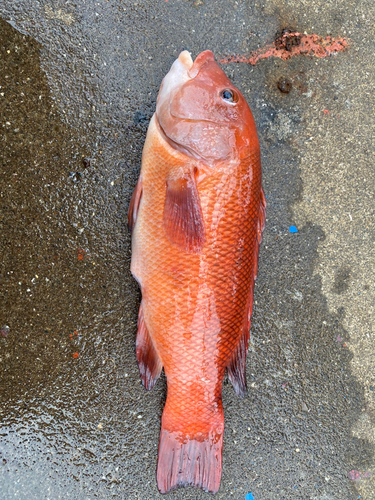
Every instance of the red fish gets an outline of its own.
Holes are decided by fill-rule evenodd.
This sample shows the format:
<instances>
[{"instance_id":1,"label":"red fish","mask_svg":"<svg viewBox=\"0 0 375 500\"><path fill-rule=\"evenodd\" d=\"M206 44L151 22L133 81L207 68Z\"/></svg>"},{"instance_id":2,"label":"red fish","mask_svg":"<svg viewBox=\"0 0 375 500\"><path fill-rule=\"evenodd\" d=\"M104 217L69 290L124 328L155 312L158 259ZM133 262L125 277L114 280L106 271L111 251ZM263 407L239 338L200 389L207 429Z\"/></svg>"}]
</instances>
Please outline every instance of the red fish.
<instances>
[{"instance_id":1,"label":"red fish","mask_svg":"<svg viewBox=\"0 0 375 500\"><path fill-rule=\"evenodd\" d=\"M136 353L142 380L145 388L151 390L164 367L168 390L162 421L158 456L157 481L160 492L165 493L179 486L194 485L210 492L217 492L220 486L224 424L222 400L222 385L226 370L237 394L243 396L246 392L245 364L248 347L254 283L257 272L258 253L265 221L265 199L261 184L260 150L255 124L248 104L217 64L211 51L201 52L193 62L188 51L183 51L163 80L157 100L156 111L150 123L143 152L140 176L132 197L129 210L129 224L132 231L132 254L131 271L141 287L142 299L139 311Z\"/></svg>"}]
</instances>

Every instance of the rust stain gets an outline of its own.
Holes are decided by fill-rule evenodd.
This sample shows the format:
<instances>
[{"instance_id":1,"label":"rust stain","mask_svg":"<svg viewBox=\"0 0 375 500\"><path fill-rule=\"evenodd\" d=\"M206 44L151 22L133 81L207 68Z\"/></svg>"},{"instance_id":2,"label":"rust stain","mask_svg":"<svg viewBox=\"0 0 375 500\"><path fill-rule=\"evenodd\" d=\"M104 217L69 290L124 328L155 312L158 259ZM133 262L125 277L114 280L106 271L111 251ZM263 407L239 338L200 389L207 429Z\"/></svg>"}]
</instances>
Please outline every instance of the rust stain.
<instances>
[{"instance_id":1,"label":"rust stain","mask_svg":"<svg viewBox=\"0 0 375 500\"><path fill-rule=\"evenodd\" d=\"M240 62L255 65L259 60L271 57L277 57L286 60L294 56L301 55L311 55L320 58L327 57L333 55L348 48L349 44L346 38L335 38L328 36L324 38L316 34L307 35L296 32L283 31L285 32L271 44L252 53L248 56L244 55L237 55L227 56L218 61L223 64L234 62Z\"/></svg>"},{"instance_id":2,"label":"rust stain","mask_svg":"<svg viewBox=\"0 0 375 500\"><path fill-rule=\"evenodd\" d=\"M77 251L78 260L83 260L85 256L86 252L82 249L80 247Z\"/></svg>"},{"instance_id":3,"label":"rust stain","mask_svg":"<svg viewBox=\"0 0 375 500\"><path fill-rule=\"evenodd\" d=\"M69 336L72 340L73 339L73 335L76 335L78 338L78 334L77 330L74 330L73 333L70 333Z\"/></svg>"}]
</instances>

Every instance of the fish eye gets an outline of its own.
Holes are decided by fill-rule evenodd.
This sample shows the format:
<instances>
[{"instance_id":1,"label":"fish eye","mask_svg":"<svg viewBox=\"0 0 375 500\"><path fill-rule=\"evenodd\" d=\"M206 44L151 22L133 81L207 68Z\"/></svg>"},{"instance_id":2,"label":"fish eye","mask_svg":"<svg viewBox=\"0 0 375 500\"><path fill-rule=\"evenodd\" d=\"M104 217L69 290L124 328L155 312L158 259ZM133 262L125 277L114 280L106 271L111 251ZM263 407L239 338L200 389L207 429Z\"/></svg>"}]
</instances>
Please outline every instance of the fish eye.
<instances>
[{"instance_id":1,"label":"fish eye","mask_svg":"<svg viewBox=\"0 0 375 500\"><path fill-rule=\"evenodd\" d=\"M236 93L231 89L225 89L221 91L220 94L221 99L225 101L226 102L234 104L235 103L238 101L238 97Z\"/></svg>"}]
</instances>

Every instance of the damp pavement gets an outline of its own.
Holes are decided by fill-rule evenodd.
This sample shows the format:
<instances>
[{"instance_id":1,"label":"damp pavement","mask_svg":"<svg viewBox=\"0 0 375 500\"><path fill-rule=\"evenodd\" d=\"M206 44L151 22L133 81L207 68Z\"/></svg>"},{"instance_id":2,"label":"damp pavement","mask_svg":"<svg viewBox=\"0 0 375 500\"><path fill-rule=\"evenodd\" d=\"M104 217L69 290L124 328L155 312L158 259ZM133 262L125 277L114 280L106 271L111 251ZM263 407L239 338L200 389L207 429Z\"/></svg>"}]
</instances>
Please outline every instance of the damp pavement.
<instances>
[{"instance_id":1,"label":"damp pavement","mask_svg":"<svg viewBox=\"0 0 375 500\"><path fill-rule=\"evenodd\" d=\"M139 172L142 147L162 77L183 48L195 55L208 48L219 58L233 54L248 54L273 42L285 29L349 39L349 50L323 59L306 56L260 60L256 65L228 64L222 67L250 103L259 131L268 211L257 282L247 369L249 395L241 401L227 382L222 395L226 421L221 488L215 498L240 500L347 500L375 498L374 251L374 76L373 49L375 6L372 0L300 0L242 1L222 0L66 1L12 2L0 0L0 421L0 499L159 499L155 477L159 427L167 387L163 377L149 394L140 383L134 350L140 292L130 273L130 240L126 226L127 207ZM206 499L209 494L187 487L165 495L166 499Z\"/></svg>"}]
</instances>

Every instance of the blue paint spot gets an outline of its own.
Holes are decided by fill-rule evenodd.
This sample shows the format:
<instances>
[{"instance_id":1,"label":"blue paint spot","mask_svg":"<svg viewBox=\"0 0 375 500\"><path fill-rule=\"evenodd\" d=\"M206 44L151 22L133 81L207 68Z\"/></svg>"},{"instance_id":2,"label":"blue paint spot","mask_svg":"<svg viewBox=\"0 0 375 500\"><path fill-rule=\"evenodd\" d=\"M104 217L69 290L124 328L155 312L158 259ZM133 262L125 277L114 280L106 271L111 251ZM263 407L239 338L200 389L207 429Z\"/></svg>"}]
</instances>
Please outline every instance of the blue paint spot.
<instances>
[{"instance_id":1,"label":"blue paint spot","mask_svg":"<svg viewBox=\"0 0 375 500\"><path fill-rule=\"evenodd\" d=\"M252 493L248 493L245 498L245 500L254 500L254 497Z\"/></svg>"},{"instance_id":2,"label":"blue paint spot","mask_svg":"<svg viewBox=\"0 0 375 500\"><path fill-rule=\"evenodd\" d=\"M289 227L289 232L292 233L297 233L298 231L297 227L292 225L292 226Z\"/></svg>"}]
</instances>

